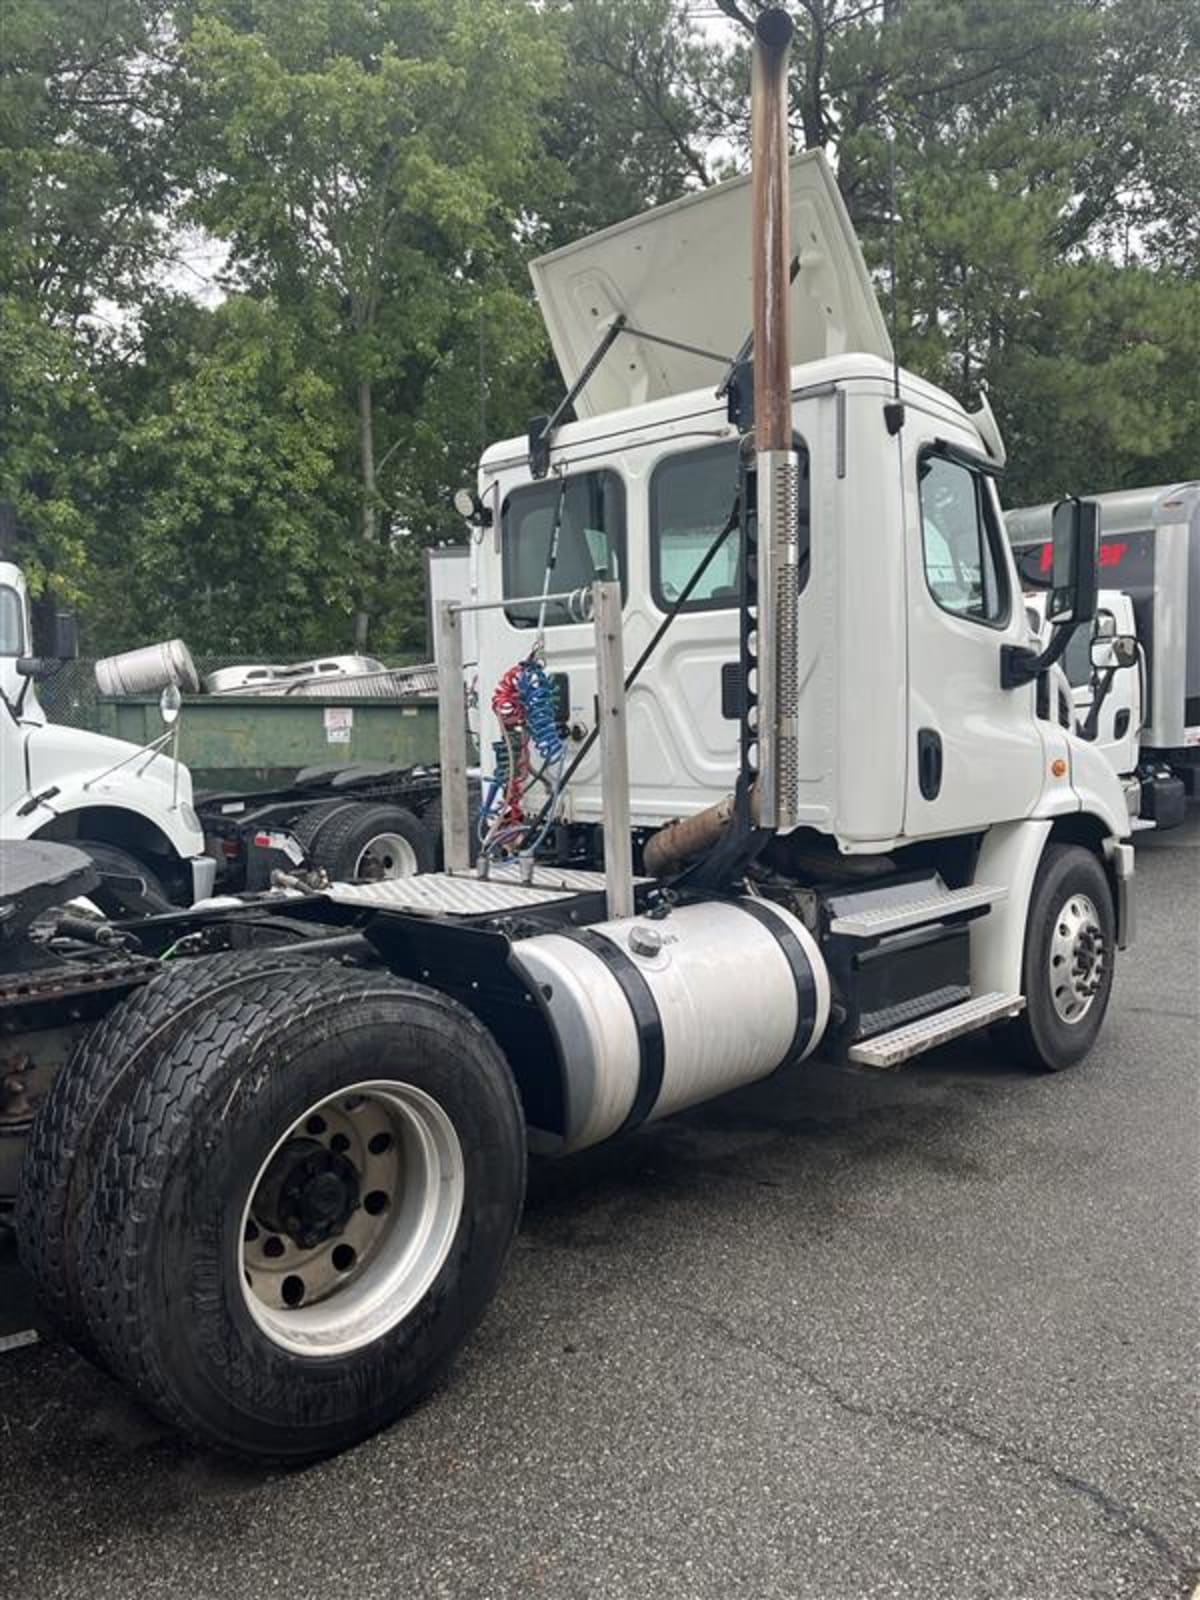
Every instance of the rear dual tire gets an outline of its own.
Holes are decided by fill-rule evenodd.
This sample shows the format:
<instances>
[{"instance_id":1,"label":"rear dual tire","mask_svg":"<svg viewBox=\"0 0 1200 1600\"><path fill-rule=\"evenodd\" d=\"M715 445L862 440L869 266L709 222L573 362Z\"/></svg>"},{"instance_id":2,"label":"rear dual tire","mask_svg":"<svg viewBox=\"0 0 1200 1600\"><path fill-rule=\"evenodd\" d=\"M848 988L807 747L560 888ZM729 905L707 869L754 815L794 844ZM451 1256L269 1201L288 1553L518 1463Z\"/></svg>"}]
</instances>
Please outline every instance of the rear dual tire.
<instances>
[{"instance_id":1,"label":"rear dual tire","mask_svg":"<svg viewBox=\"0 0 1200 1600\"><path fill-rule=\"evenodd\" d=\"M298 1463L339 1451L391 1421L433 1386L494 1295L520 1214L525 1176L524 1120L509 1068L490 1036L470 1014L438 993L382 975L299 961L289 970L263 971L215 993L155 1050L144 1053L135 1081L107 1115L90 1151L88 1189L67 1250L88 1344L110 1370L170 1422L203 1444L258 1458ZM122 1024L114 1012L108 1045L119 1055Z\"/></svg>"},{"instance_id":2,"label":"rear dual tire","mask_svg":"<svg viewBox=\"0 0 1200 1600\"><path fill-rule=\"evenodd\" d=\"M315 808L296 824L296 837L314 866L324 869L332 881L384 881L432 871L436 863L437 843L428 826L409 809L394 804L332 801Z\"/></svg>"}]
</instances>

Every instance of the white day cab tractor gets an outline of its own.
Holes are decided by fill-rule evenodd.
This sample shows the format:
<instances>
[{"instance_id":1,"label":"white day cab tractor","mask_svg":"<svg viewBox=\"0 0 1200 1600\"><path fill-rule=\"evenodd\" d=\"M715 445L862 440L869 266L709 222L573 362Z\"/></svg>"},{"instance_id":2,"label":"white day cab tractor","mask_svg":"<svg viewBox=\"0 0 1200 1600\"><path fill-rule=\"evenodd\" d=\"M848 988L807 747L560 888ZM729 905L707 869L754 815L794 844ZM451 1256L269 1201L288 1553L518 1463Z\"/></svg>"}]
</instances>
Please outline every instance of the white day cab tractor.
<instances>
[{"instance_id":1,"label":"white day cab tractor","mask_svg":"<svg viewBox=\"0 0 1200 1600\"><path fill-rule=\"evenodd\" d=\"M22 1256L65 1334L194 1439L263 1458L298 1461L341 1448L394 1418L434 1384L493 1296L520 1216L528 1150L564 1155L817 1056L861 1070L890 1070L937 1043L989 1027L1006 1055L1054 1070L1080 1062L1099 1033L1132 917L1130 824L1119 778L1088 741L1037 712L1038 680L1095 608L1095 508L1068 501L1054 516L1053 640L1034 649L994 487L1003 454L994 423L894 365L888 335L841 201L821 155L786 159L787 15L769 8L756 22L753 174L616 228L534 264L535 284L578 420L537 419L528 437L491 448L462 504L474 523L471 598L438 608L444 871L115 924L100 957L56 938L55 994L107 972L62 1066L37 1004L48 954L12 941L30 969L10 1001L6 1050L24 1060L21 1113L36 1101L17 1186L15 1224ZM469 803L463 630L476 624L485 743L480 804ZM45 869L27 862L28 890L7 925L30 924Z\"/></svg>"},{"instance_id":2,"label":"white day cab tractor","mask_svg":"<svg viewBox=\"0 0 1200 1600\"><path fill-rule=\"evenodd\" d=\"M136 913L164 909L173 902L190 902L211 893L215 871L194 806L190 773L170 753L178 704L165 700L168 724L162 737L144 747L49 721L37 700L36 684L78 654L74 619L68 613L55 613L52 637L35 640L25 579L17 565L0 561L0 840L42 839L74 842L90 856L101 876L93 897L104 911Z\"/></svg>"}]
</instances>

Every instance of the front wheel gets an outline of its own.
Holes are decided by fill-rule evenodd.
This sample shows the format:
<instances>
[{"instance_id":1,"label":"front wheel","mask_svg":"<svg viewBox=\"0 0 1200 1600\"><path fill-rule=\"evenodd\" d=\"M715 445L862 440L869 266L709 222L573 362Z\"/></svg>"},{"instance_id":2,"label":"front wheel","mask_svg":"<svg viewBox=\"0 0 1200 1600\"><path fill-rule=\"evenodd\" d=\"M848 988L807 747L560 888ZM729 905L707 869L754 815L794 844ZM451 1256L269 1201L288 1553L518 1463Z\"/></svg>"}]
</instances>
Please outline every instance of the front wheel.
<instances>
[{"instance_id":1,"label":"front wheel","mask_svg":"<svg viewBox=\"0 0 1200 1600\"><path fill-rule=\"evenodd\" d=\"M523 1197L525 1162L523 1119L511 1072L490 1035L470 1014L438 993L385 976L320 966L272 977L216 997L147 1069L106 1139L82 1224L81 1275L88 1326L108 1366L171 1421L204 1443L250 1456L295 1462L332 1454L391 1421L431 1387L490 1302L515 1232Z\"/></svg>"},{"instance_id":2,"label":"front wheel","mask_svg":"<svg viewBox=\"0 0 1200 1600\"><path fill-rule=\"evenodd\" d=\"M1105 869L1095 855L1081 846L1052 844L1046 848L1035 881L1027 918L1023 967L1024 1014L998 1033L1003 1045L1034 1066L1055 1072L1074 1064L1089 1052L1103 1024L1113 981L1115 945L1115 916L1111 889Z\"/></svg>"}]
</instances>

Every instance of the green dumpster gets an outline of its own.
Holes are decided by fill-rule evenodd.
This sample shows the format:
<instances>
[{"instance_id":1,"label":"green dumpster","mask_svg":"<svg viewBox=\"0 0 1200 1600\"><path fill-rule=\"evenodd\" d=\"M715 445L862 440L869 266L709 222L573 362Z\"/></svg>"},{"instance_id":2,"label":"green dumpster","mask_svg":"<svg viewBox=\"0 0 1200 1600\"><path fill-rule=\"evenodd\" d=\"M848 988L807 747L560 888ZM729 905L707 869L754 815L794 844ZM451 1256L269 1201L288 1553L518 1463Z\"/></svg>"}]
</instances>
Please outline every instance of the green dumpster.
<instances>
[{"instance_id":1,"label":"green dumpster","mask_svg":"<svg viewBox=\"0 0 1200 1600\"><path fill-rule=\"evenodd\" d=\"M301 767L383 761L403 766L438 762L438 729L435 697L403 700L235 696L185 696L180 720L179 757L191 770L196 790L273 788L287 784ZM157 696L99 697L99 731L143 746L164 732Z\"/></svg>"}]
</instances>

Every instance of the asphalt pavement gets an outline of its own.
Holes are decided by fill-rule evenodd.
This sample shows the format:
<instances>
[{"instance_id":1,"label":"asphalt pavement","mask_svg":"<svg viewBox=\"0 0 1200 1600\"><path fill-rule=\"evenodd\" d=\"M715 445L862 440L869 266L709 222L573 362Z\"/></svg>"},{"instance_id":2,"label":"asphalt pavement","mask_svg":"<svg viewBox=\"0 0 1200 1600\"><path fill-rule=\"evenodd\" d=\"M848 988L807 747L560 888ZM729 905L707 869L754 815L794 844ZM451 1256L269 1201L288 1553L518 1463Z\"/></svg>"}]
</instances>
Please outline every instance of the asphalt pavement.
<instances>
[{"instance_id":1,"label":"asphalt pavement","mask_svg":"<svg viewBox=\"0 0 1200 1600\"><path fill-rule=\"evenodd\" d=\"M807 1067L536 1174L512 1266L496 1303L442 1390L396 1427L343 1457L303 1471L264 1473L215 1459L178 1441L86 1363L52 1340L0 1354L0 1595L6 1600L350 1600L509 1597L1002 1600L1182 1600L1200 1577L1198 1330L1200 1326L1200 817L1139 849L1140 941L1122 957L1107 1027L1087 1064L1055 1077L1018 1071L977 1041L960 1041L893 1077ZM0 1335L30 1326L27 1291L10 1248L0 1246Z\"/></svg>"}]
</instances>

